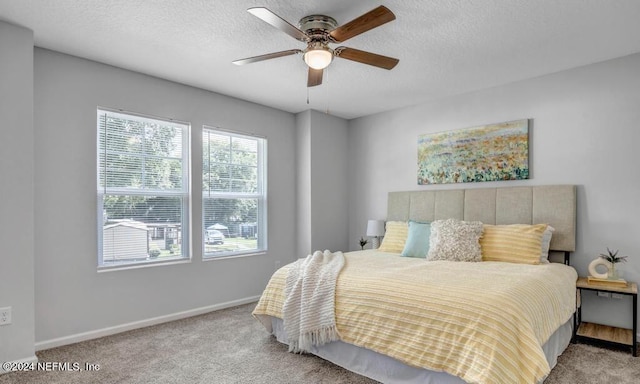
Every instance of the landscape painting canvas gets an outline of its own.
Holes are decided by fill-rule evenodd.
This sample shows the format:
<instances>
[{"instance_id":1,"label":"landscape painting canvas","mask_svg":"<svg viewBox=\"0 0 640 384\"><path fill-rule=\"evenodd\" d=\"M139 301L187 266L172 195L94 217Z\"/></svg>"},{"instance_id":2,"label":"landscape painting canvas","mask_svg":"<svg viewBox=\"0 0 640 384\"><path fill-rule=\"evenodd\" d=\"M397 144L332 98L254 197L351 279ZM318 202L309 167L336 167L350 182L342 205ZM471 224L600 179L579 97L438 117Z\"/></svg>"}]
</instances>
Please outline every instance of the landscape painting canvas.
<instances>
[{"instance_id":1,"label":"landscape painting canvas","mask_svg":"<svg viewBox=\"0 0 640 384\"><path fill-rule=\"evenodd\" d=\"M418 136L418 185L491 181L529 179L528 146L529 128L528 119L514 121L430 134L426 134Z\"/></svg>"}]
</instances>

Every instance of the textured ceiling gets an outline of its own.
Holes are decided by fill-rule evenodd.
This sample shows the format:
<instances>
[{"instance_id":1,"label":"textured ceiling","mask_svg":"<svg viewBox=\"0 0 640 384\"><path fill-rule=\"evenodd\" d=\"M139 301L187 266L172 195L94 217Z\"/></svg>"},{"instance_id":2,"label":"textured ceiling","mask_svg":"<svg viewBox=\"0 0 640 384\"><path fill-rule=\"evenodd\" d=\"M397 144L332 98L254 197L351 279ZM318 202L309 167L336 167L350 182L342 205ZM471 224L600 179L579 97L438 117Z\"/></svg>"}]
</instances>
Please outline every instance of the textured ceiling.
<instances>
[{"instance_id":1,"label":"textured ceiling","mask_svg":"<svg viewBox=\"0 0 640 384\"><path fill-rule=\"evenodd\" d=\"M354 118L453 95L495 86L630 54L640 52L640 0L414 0L362 1L327 0L294 1L272 0L54 0L0 0L0 19L33 29L38 46L148 74L295 113L312 108L346 118ZM241 66L232 65L232 60L283 50L304 48L304 44L275 29L246 11L249 7L264 6L295 25L304 15L327 14L343 24L381 4L396 13L396 20L347 41L341 45L399 58L399 66L389 71L337 58L326 71L323 85L306 90L306 66L297 55Z\"/></svg>"}]
</instances>

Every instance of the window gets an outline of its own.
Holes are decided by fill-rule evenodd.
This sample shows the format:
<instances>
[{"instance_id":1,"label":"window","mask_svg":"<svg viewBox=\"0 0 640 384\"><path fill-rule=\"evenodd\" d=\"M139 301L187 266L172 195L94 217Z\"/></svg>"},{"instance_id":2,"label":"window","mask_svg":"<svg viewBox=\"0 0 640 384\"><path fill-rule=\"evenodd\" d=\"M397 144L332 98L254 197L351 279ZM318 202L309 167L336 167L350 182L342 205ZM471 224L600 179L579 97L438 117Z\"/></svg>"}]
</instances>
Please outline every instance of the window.
<instances>
[{"instance_id":1,"label":"window","mask_svg":"<svg viewBox=\"0 0 640 384\"><path fill-rule=\"evenodd\" d=\"M205 257L231 256L266 251L266 139L222 131L207 127L203 128L203 171L202 175L203 193L203 248Z\"/></svg>"},{"instance_id":2,"label":"window","mask_svg":"<svg viewBox=\"0 0 640 384\"><path fill-rule=\"evenodd\" d=\"M98 267L106 267L155 262L188 258L189 228L189 124L102 109L97 110L98 142L98 176L97 180L98 212Z\"/></svg>"}]
</instances>

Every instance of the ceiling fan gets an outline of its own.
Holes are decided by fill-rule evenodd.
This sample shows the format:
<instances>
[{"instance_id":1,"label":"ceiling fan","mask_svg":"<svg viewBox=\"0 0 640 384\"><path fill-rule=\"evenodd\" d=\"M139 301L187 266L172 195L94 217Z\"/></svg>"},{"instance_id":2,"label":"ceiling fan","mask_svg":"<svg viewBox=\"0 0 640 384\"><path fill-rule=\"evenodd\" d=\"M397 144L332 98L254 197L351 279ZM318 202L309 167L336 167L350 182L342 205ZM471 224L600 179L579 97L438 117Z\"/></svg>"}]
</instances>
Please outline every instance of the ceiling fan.
<instances>
[{"instance_id":1,"label":"ceiling fan","mask_svg":"<svg viewBox=\"0 0 640 384\"><path fill-rule=\"evenodd\" d=\"M322 84L323 71L335 57L346 59L390 70L396 66L399 60L394 58L356 49L340 46L333 49L328 46L332 43L340 43L395 19L395 15L387 7L380 6L341 26L331 17L323 15L312 15L303 17L299 22L299 28L293 25L266 8L262 7L249 8L247 11L290 36L307 44L304 50L294 49L266 54L233 61L237 66L295 54L302 54L305 62L309 67L307 87L312 87Z\"/></svg>"}]
</instances>

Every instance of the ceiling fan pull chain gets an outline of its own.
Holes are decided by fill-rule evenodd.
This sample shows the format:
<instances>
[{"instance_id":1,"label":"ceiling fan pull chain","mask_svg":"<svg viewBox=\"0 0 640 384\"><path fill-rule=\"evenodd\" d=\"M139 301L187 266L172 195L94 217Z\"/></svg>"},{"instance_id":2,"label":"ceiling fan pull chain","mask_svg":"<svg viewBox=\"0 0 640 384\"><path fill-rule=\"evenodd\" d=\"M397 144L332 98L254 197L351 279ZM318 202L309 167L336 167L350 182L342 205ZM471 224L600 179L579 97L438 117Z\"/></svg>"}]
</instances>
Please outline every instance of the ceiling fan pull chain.
<instances>
[{"instance_id":1,"label":"ceiling fan pull chain","mask_svg":"<svg viewBox=\"0 0 640 384\"><path fill-rule=\"evenodd\" d=\"M309 87L306 88L307 95L307 99L306 101L308 106L309 104Z\"/></svg>"}]
</instances>

